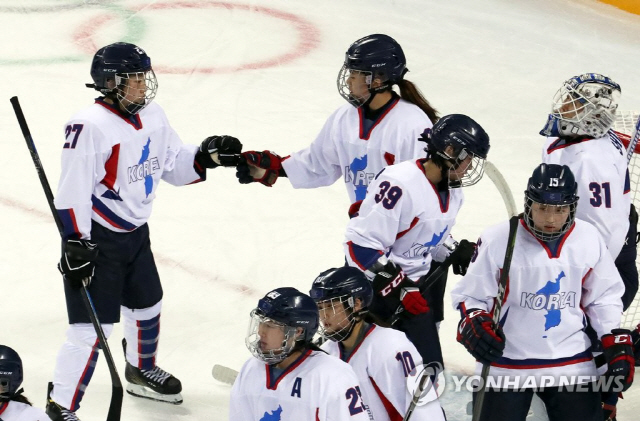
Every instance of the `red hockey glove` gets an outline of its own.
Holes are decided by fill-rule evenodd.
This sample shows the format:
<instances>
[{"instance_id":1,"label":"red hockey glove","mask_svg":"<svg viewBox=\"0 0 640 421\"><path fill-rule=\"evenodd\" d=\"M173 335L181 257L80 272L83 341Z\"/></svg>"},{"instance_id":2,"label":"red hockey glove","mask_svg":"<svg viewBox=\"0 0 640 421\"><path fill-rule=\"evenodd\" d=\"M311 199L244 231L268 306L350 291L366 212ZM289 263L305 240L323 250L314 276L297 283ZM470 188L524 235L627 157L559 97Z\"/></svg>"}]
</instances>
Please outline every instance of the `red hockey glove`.
<instances>
[{"instance_id":1,"label":"red hockey glove","mask_svg":"<svg viewBox=\"0 0 640 421\"><path fill-rule=\"evenodd\" d=\"M414 282L405 275L401 268L392 261L389 261L384 267L377 272L372 282L373 289L377 294L383 298L386 307L391 311L395 313L401 312L405 310L411 314L416 315L428 312L429 308L427 302L421 294L415 282ZM400 305L402 306L399 310Z\"/></svg>"},{"instance_id":2,"label":"red hockey glove","mask_svg":"<svg viewBox=\"0 0 640 421\"><path fill-rule=\"evenodd\" d=\"M282 160L280 156L270 151L266 150L262 152L254 151L249 151L242 153L242 158L238 164L236 176L241 184L246 184L254 182L259 182L264 185L270 187L276 182L282 168L281 162Z\"/></svg>"},{"instance_id":3,"label":"red hockey glove","mask_svg":"<svg viewBox=\"0 0 640 421\"><path fill-rule=\"evenodd\" d=\"M614 378L614 391L625 391L630 387L633 382L634 372L634 351L630 331L626 329L613 329L610 334L605 334L602 338L603 351L608 365L608 369L605 376Z\"/></svg>"},{"instance_id":4,"label":"red hockey glove","mask_svg":"<svg viewBox=\"0 0 640 421\"><path fill-rule=\"evenodd\" d=\"M505 345L505 337L502 330L498 325L497 329L491 317L486 311L477 309L469 309L458 325L457 337L457 341L464 345L470 354L480 362L484 364L489 364L497 360L502 356Z\"/></svg>"}]
</instances>

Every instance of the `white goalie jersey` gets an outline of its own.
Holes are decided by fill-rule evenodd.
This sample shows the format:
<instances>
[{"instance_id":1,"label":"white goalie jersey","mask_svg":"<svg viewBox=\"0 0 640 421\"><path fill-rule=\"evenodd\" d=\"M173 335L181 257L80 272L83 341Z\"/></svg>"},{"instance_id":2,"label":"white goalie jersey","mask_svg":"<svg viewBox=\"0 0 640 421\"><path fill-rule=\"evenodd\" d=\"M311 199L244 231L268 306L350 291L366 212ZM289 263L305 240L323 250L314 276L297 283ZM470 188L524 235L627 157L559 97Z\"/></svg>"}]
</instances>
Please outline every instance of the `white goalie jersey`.
<instances>
[{"instance_id":1,"label":"white goalie jersey","mask_svg":"<svg viewBox=\"0 0 640 421\"><path fill-rule=\"evenodd\" d=\"M603 138L593 139L586 138L574 143L567 143L564 139L548 138L543 151L542 157L544 163L565 165L569 166L575 176L578 187L578 194L580 198L577 208L576 217L589 222L596 227L604 239L614 259L618 256L624 243L629 227L629 216L631 200L629 192L630 186L625 149L616 132L610 130Z\"/></svg>"},{"instance_id":2,"label":"white goalie jersey","mask_svg":"<svg viewBox=\"0 0 640 421\"><path fill-rule=\"evenodd\" d=\"M351 202L363 200L368 186L378 172L386 166L412 159L425 157L424 144L418 140L425 129L432 127L432 123L424 112L417 106L399 98L395 98L389 109L378 118L371 129L366 131L363 124L362 109L346 104L334 112L329 118L313 143L308 147L291 155L282 161L282 165L293 188L312 188L331 185L342 176Z\"/></svg>"},{"instance_id":3,"label":"white goalie jersey","mask_svg":"<svg viewBox=\"0 0 640 421\"><path fill-rule=\"evenodd\" d=\"M506 340L503 356L491 365L490 376L507 378L513 381L512 387L534 387L526 381L541 381L542 375L547 377L545 386L557 386L561 376L570 384L594 381L588 377L597 375L590 348L591 342L584 330L588 319L599 338L619 326L622 310L621 296L624 291L624 286L612 258L596 228L587 222L576 219L575 223L558 243L555 250L537 239L520 219L499 323L502 327ZM509 227L509 223L505 222L484 231L478 242L477 254L473 258L466 274L453 289L451 293L454 308L464 311L474 308L492 312L498 291L498 283L506 252ZM583 381L577 376L587 376Z\"/></svg>"}]
</instances>

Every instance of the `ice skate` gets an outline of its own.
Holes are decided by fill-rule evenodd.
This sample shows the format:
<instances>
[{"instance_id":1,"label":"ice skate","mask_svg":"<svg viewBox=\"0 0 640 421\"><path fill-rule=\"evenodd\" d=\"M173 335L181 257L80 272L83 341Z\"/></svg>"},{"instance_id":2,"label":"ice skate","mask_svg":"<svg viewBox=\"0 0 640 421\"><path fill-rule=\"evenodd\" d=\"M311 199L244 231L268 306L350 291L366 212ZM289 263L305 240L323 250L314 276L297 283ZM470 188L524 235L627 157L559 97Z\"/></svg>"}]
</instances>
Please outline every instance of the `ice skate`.
<instances>
[{"instance_id":1,"label":"ice skate","mask_svg":"<svg viewBox=\"0 0 640 421\"><path fill-rule=\"evenodd\" d=\"M150 370L141 370L127 363L125 371L125 378L129 383L126 389L128 393L134 396L175 404L181 404L183 399L180 393L182 389L181 382L171 374L163 370L157 366Z\"/></svg>"},{"instance_id":2,"label":"ice skate","mask_svg":"<svg viewBox=\"0 0 640 421\"><path fill-rule=\"evenodd\" d=\"M52 421L80 421L80 420L75 413L61 406L51 399L50 395L53 388L53 384L51 382L48 384L47 401L45 413L50 417Z\"/></svg>"}]
</instances>

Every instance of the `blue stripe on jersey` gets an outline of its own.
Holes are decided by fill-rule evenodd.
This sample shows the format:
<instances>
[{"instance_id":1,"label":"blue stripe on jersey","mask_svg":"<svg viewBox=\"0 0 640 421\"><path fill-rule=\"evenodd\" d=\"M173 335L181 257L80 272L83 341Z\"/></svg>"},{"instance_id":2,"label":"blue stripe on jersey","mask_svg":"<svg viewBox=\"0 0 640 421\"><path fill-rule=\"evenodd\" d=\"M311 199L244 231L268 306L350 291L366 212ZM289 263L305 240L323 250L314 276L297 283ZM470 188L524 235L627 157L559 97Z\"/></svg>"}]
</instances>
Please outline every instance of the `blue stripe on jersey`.
<instances>
[{"instance_id":1,"label":"blue stripe on jersey","mask_svg":"<svg viewBox=\"0 0 640 421\"><path fill-rule=\"evenodd\" d=\"M138 227L125 220L116 214L103 203L94 195L92 195L93 210L100 215L103 219L116 228L123 229L129 231L133 231Z\"/></svg>"},{"instance_id":2,"label":"blue stripe on jersey","mask_svg":"<svg viewBox=\"0 0 640 421\"><path fill-rule=\"evenodd\" d=\"M630 192L630 178L629 171L627 168L626 172L624 186L624 194L626 194Z\"/></svg>"},{"instance_id":3,"label":"blue stripe on jersey","mask_svg":"<svg viewBox=\"0 0 640 421\"><path fill-rule=\"evenodd\" d=\"M531 369L562 366L574 364L586 361L592 360L593 356L590 350L587 350L570 357L551 359L525 359L519 360L502 357L490 365L498 367L517 369Z\"/></svg>"},{"instance_id":4,"label":"blue stripe on jersey","mask_svg":"<svg viewBox=\"0 0 640 421\"><path fill-rule=\"evenodd\" d=\"M66 240L70 238L79 239L81 238L81 234L79 231L73 210L74 209L58 209L57 212L63 224L63 240Z\"/></svg>"},{"instance_id":5,"label":"blue stripe on jersey","mask_svg":"<svg viewBox=\"0 0 640 421\"><path fill-rule=\"evenodd\" d=\"M362 269L367 269L377 261L381 257L383 253L379 250L369 248L361 246L351 242L349 242L350 255L353 261Z\"/></svg>"}]
</instances>

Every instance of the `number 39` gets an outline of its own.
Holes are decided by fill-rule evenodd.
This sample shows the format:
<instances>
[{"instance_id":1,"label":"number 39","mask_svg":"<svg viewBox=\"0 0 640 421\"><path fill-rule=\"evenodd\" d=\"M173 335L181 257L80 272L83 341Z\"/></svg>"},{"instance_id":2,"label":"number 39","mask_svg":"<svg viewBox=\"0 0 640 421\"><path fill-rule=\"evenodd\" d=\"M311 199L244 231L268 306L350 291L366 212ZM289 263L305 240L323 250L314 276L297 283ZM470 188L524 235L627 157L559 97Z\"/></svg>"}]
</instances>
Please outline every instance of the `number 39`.
<instances>
[{"instance_id":1,"label":"number 39","mask_svg":"<svg viewBox=\"0 0 640 421\"><path fill-rule=\"evenodd\" d=\"M396 204L401 197L403 193L402 189L396 186L392 186L388 181L384 181L379 185L380 191L375 195L374 200L378 203L382 202L383 207L390 210L394 208Z\"/></svg>"}]
</instances>

